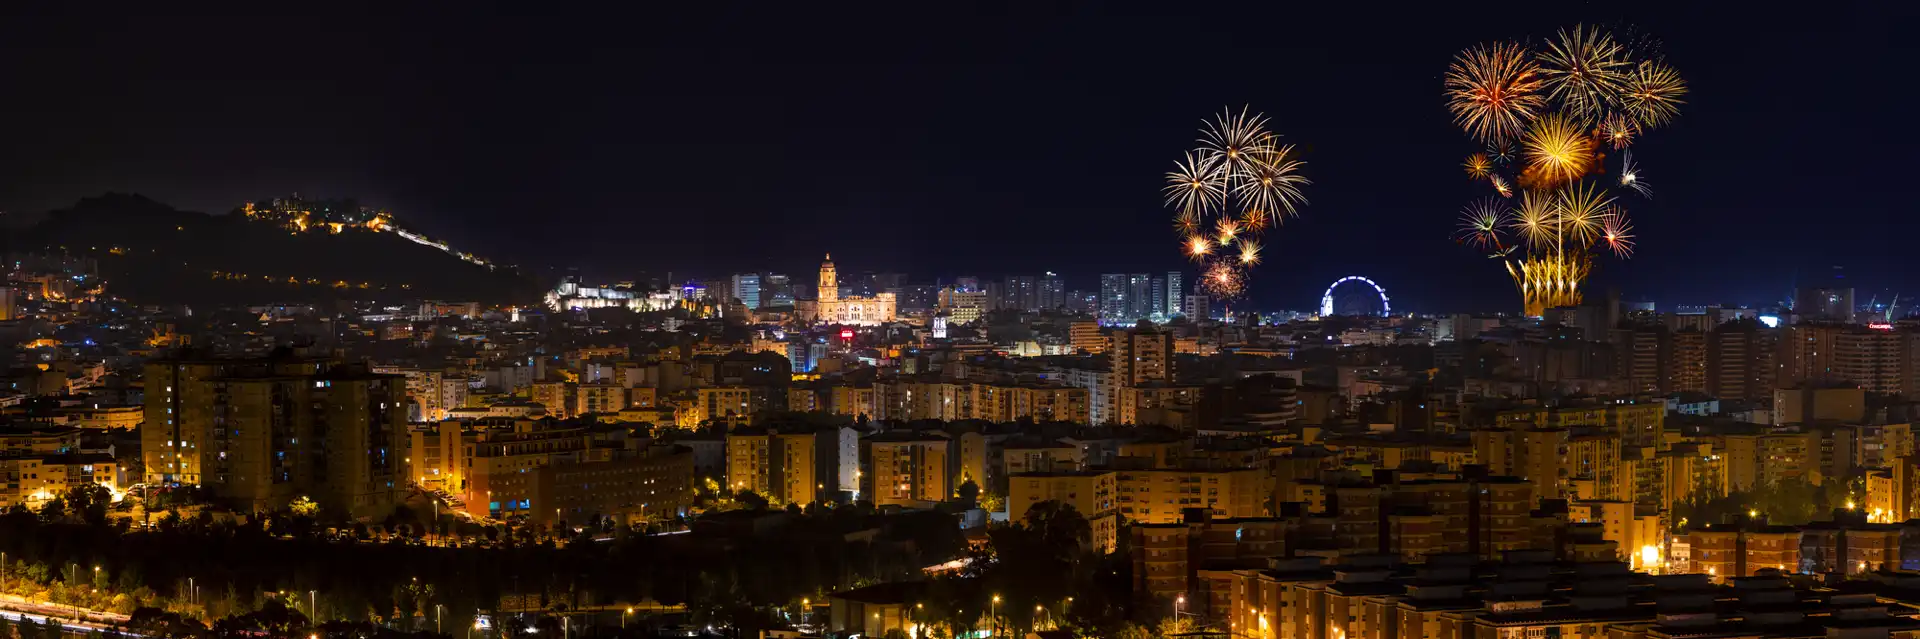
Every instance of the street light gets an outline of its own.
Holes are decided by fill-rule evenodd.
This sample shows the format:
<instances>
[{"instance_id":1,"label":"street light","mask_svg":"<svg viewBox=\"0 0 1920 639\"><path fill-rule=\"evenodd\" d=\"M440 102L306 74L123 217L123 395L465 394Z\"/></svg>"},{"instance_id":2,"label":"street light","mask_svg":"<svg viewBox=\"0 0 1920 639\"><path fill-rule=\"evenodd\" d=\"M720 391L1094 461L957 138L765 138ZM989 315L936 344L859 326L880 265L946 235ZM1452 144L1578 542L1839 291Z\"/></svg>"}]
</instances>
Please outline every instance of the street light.
<instances>
[{"instance_id":1,"label":"street light","mask_svg":"<svg viewBox=\"0 0 1920 639\"><path fill-rule=\"evenodd\" d=\"M627 627L627 619L635 610L631 607L627 607L624 612L622 618L622 627L624 631Z\"/></svg>"},{"instance_id":2,"label":"street light","mask_svg":"<svg viewBox=\"0 0 1920 639\"><path fill-rule=\"evenodd\" d=\"M992 596L992 604L990 618L990 636L997 636L998 625L997 606L1001 599L1000 595L996 594Z\"/></svg>"},{"instance_id":3,"label":"street light","mask_svg":"<svg viewBox=\"0 0 1920 639\"><path fill-rule=\"evenodd\" d=\"M1175 619L1177 623L1179 617L1182 613L1186 598L1183 594L1177 596L1175 603L1176 605L1176 611Z\"/></svg>"}]
</instances>

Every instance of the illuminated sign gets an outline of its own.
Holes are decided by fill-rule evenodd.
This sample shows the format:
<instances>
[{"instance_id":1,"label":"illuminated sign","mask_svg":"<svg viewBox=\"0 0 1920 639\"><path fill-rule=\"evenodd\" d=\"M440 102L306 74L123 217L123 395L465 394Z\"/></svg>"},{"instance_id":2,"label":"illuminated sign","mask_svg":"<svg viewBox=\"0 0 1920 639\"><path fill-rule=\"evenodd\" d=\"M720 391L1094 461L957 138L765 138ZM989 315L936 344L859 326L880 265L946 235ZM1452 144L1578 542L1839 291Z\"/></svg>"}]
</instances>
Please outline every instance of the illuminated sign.
<instances>
[{"instance_id":1,"label":"illuminated sign","mask_svg":"<svg viewBox=\"0 0 1920 639\"><path fill-rule=\"evenodd\" d=\"M1893 330L1894 326L1889 323L1879 322L1881 323L1869 323L1867 328L1878 330Z\"/></svg>"},{"instance_id":2,"label":"illuminated sign","mask_svg":"<svg viewBox=\"0 0 1920 639\"><path fill-rule=\"evenodd\" d=\"M854 331L851 329L843 329L840 333L840 338L844 341L849 341L853 339L854 335Z\"/></svg>"}]
</instances>

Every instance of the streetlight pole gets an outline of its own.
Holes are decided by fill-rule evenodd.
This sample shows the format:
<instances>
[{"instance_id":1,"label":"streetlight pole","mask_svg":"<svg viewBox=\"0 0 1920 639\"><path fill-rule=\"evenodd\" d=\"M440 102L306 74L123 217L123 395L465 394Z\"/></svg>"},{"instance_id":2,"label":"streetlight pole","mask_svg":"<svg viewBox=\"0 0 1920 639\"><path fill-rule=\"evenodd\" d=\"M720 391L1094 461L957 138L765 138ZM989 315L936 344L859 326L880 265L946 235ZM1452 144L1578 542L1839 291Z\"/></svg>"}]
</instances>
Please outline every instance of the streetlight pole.
<instances>
[{"instance_id":1,"label":"streetlight pole","mask_svg":"<svg viewBox=\"0 0 1920 639\"><path fill-rule=\"evenodd\" d=\"M309 591L310 597L310 610L313 614L313 618L317 622L319 618L317 607L317 593L314 589Z\"/></svg>"},{"instance_id":2,"label":"streetlight pole","mask_svg":"<svg viewBox=\"0 0 1920 639\"><path fill-rule=\"evenodd\" d=\"M442 610L443 606L440 604L435 604L436 634L440 634L443 632L442 623Z\"/></svg>"},{"instance_id":3,"label":"streetlight pole","mask_svg":"<svg viewBox=\"0 0 1920 639\"><path fill-rule=\"evenodd\" d=\"M1001 599L999 595L992 595L990 621L990 636L997 636L998 632L998 623L997 606Z\"/></svg>"}]
</instances>

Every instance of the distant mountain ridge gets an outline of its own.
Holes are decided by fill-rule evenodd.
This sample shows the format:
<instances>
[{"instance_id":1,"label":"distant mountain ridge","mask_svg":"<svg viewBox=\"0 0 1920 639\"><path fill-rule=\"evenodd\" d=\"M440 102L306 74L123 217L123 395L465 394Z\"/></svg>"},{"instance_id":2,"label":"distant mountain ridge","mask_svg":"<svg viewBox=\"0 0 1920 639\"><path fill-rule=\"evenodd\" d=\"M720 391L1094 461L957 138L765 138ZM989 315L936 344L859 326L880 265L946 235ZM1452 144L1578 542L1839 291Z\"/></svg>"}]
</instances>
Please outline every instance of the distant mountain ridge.
<instances>
[{"instance_id":1,"label":"distant mountain ridge","mask_svg":"<svg viewBox=\"0 0 1920 639\"><path fill-rule=\"evenodd\" d=\"M181 210L136 194L111 193L82 199L70 208L52 211L46 220L13 235L10 250L28 252L63 252L97 258L109 292L139 303L224 303L307 302L340 299L430 299L503 303L535 303L542 287L512 268L483 266L459 255L391 232L352 226L330 232L302 233L240 214L216 215Z\"/></svg>"}]
</instances>

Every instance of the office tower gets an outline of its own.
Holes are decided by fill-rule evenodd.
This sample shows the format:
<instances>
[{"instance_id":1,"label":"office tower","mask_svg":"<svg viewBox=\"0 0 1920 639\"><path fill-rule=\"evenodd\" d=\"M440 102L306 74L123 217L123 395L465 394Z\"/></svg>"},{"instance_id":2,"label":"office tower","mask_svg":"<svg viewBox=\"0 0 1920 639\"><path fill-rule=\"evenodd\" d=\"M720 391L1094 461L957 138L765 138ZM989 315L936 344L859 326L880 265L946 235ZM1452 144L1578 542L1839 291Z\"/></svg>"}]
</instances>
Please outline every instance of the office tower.
<instances>
[{"instance_id":1,"label":"office tower","mask_svg":"<svg viewBox=\"0 0 1920 639\"><path fill-rule=\"evenodd\" d=\"M1153 284L1152 277L1148 274L1140 273L1127 276L1128 295L1127 300L1127 321L1131 323L1148 317L1152 314Z\"/></svg>"},{"instance_id":2,"label":"office tower","mask_svg":"<svg viewBox=\"0 0 1920 639\"><path fill-rule=\"evenodd\" d=\"M1165 278L1165 286L1166 290L1165 297L1165 314L1168 318L1184 313L1183 288L1182 284L1183 276L1180 271L1169 271Z\"/></svg>"},{"instance_id":3,"label":"office tower","mask_svg":"<svg viewBox=\"0 0 1920 639\"><path fill-rule=\"evenodd\" d=\"M1168 306L1166 296L1166 280L1162 278L1153 278L1151 300L1149 308L1149 315L1163 318L1171 316L1165 314L1165 310Z\"/></svg>"},{"instance_id":4,"label":"office tower","mask_svg":"<svg viewBox=\"0 0 1920 639\"><path fill-rule=\"evenodd\" d=\"M976 292L984 290L978 277L976 276L957 276L954 281L954 288L963 292Z\"/></svg>"},{"instance_id":5,"label":"office tower","mask_svg":"<svg viewBox=\"0 0 1920 639\"><path fill-rule=\"evenodd\" d=\"M747 309L757 309L761 307L761 276L756 273L733 275L731 290L733 298L739 300Z\"/></svg>"},{"instance_id":6,"label":"office tower","mask_svg":"<svg viewBox=\"0 0 1920 639\"><path fill-rule=\"evenodd\" d=\"M147 484L196 484L217 499L249 512L283 508L298 496L308 496L328 511L365 516L389 513L406 491L406 390L403 376L371 374L364 366L344 364L330 359L286 356L260 359L161 359L147 364L146 422L140 429Z\"/></svg>"},{"instance_id":7,"label":"office tower","mask_svg":"<svg viewBox=\"0 0 1920 639\"><path fill-rule=\"evenodd\" d=\"M1001 292L1002 296L1000 307L1004 309L1011 309L1025 311L1037 310L1040 306L1038 299L1038 278L1031 276L1008 275L1004 281Z\"/></svg>"},{"instance_id":8,"label":"office tower","mask_svg":"<svg viewBox=\"0 0 1920 639\"><path fill-rule=\"evenodd\" d=\"M1100 288L1098 302L1098 312L1100 321L1104 324L1118 324L1127 322L1129 309L1128 304L1128 276L1124 274L1101 274L1100 279Z\"/></svg>"},{"instance_id":9,"label":"office tower","mask_svg":"<svg viewBox=\"0 0 1920 639\"><path fill-rule=\"evenodd\" d=\"M794 297L788 276L781 274L771 273L764 276L761 282L763 299L766 307L790 307L794 305Z\"/></svg>"},{"instance_id":10,"label":"office tower","mask_svg":"<svg viewBox=\"0 0 1920 639\"><path fill-rule=\"evenodd\" d=\"M1064 286L1064 281L1057 273L1047 272L1038 280L1037 300L1039 308L1043 310L1053 310L1069 305Z\"/></svg>"},{"instance_id":11,"label":"office tower","mask_svg":"<svg viewBox=\"0 0 1920 639\"><path fill-rule=\"evenodd\" d=\"M1805 286L1796 288L1793 311L1798 320L1819 320L1845 322L1853 322L1855 318L1854 289L1846 284L1840 267L1835 267L1831 281L1812 286Z\"/></svg>"}]
</instances>

